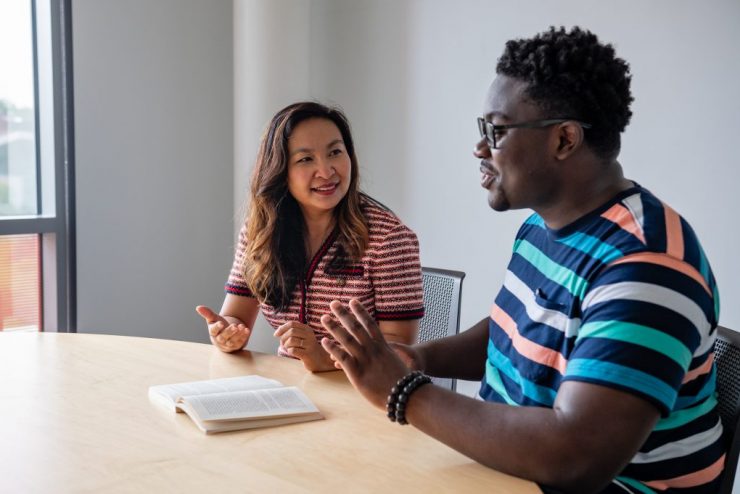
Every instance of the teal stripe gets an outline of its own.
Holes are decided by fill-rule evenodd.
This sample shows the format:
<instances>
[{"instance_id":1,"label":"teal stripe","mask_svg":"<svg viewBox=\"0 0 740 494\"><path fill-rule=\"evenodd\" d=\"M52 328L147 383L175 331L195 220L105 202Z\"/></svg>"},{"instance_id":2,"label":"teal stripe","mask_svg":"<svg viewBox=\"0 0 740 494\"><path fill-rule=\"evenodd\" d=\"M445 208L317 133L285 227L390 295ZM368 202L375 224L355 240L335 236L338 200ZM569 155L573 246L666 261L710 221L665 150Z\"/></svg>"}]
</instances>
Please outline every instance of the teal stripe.
<instances>
[{"instance_id":1,"label":"teal stripe","mask_svg":"<svg viewBox=\"0 0 740 494\"><path fill-rule=\"evenodd\" d=\"M718 288L716 284L712 286L713 292L714 305L715 319L717 321L719 321L720 309L720 298L718 290Z\"/></svg>"},{"instance_id":2,"label":"teal stripe","mask_svg":"<svg viewBox=\"0 0 740 494\"><path fill-rule=\"evenodd\" d=\"M656 494L656 491L649 488L642 483L634 479L626 477L619 476L615 479L645 494Z\"/></svg>"},{"instance_id":3,"label":"teal stripe","mask_svg":"<svg viewBox=\"0 0 740 494\"><path fill-rule=\"evenodd\" d=\"M644 325L618 321L599 321L584 324L579 331L577 341L587 338L603 338L638 345L658 352L673 360L684 370L687 370L692 359L692 353L680 340L663 332Z\"/></svg>"},{"instance_id":4,"label":"teal stripe","mask_svg":"<svg viewBox=\"0 0 740 494\"><path fill-rule=\"evenodd\" d=\"M541 227L544 227L544 220L537 214L533 214L525 220L525 224L528 224Z\"/></svg>"},{"instance_id":5,"label":"teal stripe","mask_svg":"<svg viewBox=\"0 0 740 494\"><path fill-rule=\"evenodd\" d=\"M598 382L611 383L633 389L658 400L669 410L673 408L677 394L676 390L658 378L644 372L617 364L609 362L590 359L577 358L569 361L566 371L565 379L573 377L580 377Z\"/></svg>"},{"instance_id":6,"label":"teal stripe","mask_svg":"<svg viewBox=\"0 0 740 494\"><path fill-rule=\"evenodd\" d=\"M583 252L594 258L598 259L604 263L608 263L616 259L623 257L625 253L609 244L603 242L596 237L578 232L558 241L578 251Z\"/></svg>"},{"instance_id":7,"label":"teal stripe","mask_svg":"<svg viewBox=\"0 0 740 494\"><path fill-rule=\"evenodd\" d=\"M588 285L585 279L581 277L571 270L560 265L552 260L545 254L532 244L525 240L520 239L515 242L514 252L521 256L546 277L552 281L562 286L573 295L582 299Z\"/></svg>"},{"instance_id":8,"label":"teal stripe","mask_svg":"<svg viewBox=\"0 0 740 494\"><path fill-rule=\"evenodd\" d=\"M655 431L674 429L683 426L700 417L709 413L717 404L717 399L713 395L699 405L694 407L672 412L670 416L664 419L660 419L654 428Z\"/></svg>"},{"instance_id":9,"label":"teal stripe","mask_svg":"<svg viewBox=\"0 0 740 494\"><path fill-rule=\"evenodd\" d=\"M700 243L697 242L699 253L699 258L700 263L699 270L703 278L708 281L710 279L709 266L708 260Z\"/></svg>"},{"instance_id":10,"label":"teal stripe","mask_svg":"<svg viewBox=\"0 0 740 494\"><path fill-rule=\"evenodd\" d=\"M491 365L496 368L510 379L516 383L521 390L523 395L532 400L547 406L552 406L556 395L556 391L548 387L538 385L523 377L508 358L497 349L491 340L488 341L488 357L487 366Z\"/></svg>"},{"instance_id":11,"label":"teal stripe","mask_svg":"<svg viewBox=\"0 0 740 494\"><path fill-rule=\"evenodd\" d=\"M501 378L498 370L487 361L486 364L486 384L505 400L507 404L516 406L517 404L508 394Z\"/></svg>"}]
</instances>

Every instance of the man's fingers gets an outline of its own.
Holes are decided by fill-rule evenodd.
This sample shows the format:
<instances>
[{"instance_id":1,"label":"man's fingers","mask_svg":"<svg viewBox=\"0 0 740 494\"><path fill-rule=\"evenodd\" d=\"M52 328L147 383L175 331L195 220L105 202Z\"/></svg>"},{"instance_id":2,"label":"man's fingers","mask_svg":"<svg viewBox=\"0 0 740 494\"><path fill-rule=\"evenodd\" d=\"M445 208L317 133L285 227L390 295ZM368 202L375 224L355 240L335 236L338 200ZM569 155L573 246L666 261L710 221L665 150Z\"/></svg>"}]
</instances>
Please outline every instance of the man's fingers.
<instances>
[{"instance_id":1,"label":"man's fingers","mask_svg":"<svg viewBox=\"0 0 740 494\"><path fill-rule=\"evenodd\" d=\"M383 335L374 319L369 314L360 301L354 298L349 301L349 308L356 318L372 338L378 340L384 340Z\"/></svg>"},{"instance_id":2,"label":"man's fingers","mask_svg":"<svg viewBox=\"0 0 740 494\"><path fill-rule=\"evenodd\" d=\"M370 338L369 334L363 324L358 320L354 314L338 301L335 300L330 303L330 308L350 335L362 345L369 343Z\"/></svg>"},{"instance_id":3,"label":"man's fingers","mask_svg":"<svg viewBox=\"0 0 740 494\"><path fill-rule=\"evenodd\" d=\"M354 363L354 359L335 341L325 337L321 341L321 345L329 354L334 361L334 366L338 369L352 372L356 370ZM330 316L323 316L327 318Z\"/></svg>"},{"instance_id":4,"label":"man's fingers","mask_svg":"<svg viewBox=\"0 0 740 494\"><path fill-rule=\"evenodd\" d=\"M361 344L340 324L333 319L327 313L321 317L321 323L334 338L337 342L343 346L345 350L356 356L361 350Z\"/></svg>"}]
</instances>

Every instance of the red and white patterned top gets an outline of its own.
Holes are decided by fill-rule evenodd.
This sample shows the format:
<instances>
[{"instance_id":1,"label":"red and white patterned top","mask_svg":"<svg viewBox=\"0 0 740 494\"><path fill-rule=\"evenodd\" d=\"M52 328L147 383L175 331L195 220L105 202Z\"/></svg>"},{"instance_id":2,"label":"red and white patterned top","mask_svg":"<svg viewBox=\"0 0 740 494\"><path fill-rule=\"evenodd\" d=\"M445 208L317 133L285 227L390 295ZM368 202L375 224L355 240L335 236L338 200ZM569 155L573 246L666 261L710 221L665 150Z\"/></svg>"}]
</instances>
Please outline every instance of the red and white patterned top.
<instances>
[{"instance_id":1,"label":"red and white patterned top","mask_svg":"<svg viewBox=\"0 0 740 494\"><path fill-rule=\"evenodd\" d=\"M345 303L356 297L376 320L401 320L420 319L424 316L422 279L419 255L419 245L415 233L406 226L392 212L364 199L361 207L369 225L369 241L368 246L360 262L340 269L333 269L327 265L335 256L338 245L335 241L337 236L336 231L331 234L311 261L305 278L299 282L293 291L290 304L284 312L278 312L275 307L262 303L261 308L266 319L274 329L291 320L300 321L313 329L318 341L324 336L332 338L320 323L320 317L329 311L328 303L335 299ZM232 268L225 289L227 293L244 296L254 296L245 281L241 269L246 244L245 225L241 231ZM278 353L285 355L281 347Z\"/></svg>"}]
</instances>

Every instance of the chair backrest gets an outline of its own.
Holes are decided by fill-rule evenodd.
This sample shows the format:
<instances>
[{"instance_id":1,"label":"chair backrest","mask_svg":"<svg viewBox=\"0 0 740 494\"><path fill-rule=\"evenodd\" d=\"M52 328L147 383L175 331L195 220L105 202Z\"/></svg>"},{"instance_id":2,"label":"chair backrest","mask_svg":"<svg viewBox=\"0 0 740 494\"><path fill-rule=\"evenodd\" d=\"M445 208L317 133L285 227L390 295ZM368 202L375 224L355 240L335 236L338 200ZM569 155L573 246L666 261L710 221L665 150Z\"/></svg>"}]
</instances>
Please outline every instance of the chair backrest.
<instances>
[{"instance_id":1,"label":"chair backrest","mask_svg":"<svg viewBox=\"0 0 740 494\"><path fill-rule=\"evenodd\" d=\"M459 330L460 310L462 283L465 273L456 271L422 267L425 315L420 324L419 341L423 342L457 334ZM433 383L455 391L456 383L454 379L433 378Z\"/></svg>"},{"instance_id":2,"label":"chair backrest","mask_svg":"<svg viewBox=\"0 0 740 494\"><path fill-rule=\"evenodd\" d=\"M738 434L738 427L740 416L740 333L721 326L717 330L717 337L715 345L715 360L717 368L717 390L720 416L722 420L729 451L726 458L724 478L720 492L722 494L731 494L738 465L738 457L740 453L740 434Z\"/></svg>"}]
</instances>

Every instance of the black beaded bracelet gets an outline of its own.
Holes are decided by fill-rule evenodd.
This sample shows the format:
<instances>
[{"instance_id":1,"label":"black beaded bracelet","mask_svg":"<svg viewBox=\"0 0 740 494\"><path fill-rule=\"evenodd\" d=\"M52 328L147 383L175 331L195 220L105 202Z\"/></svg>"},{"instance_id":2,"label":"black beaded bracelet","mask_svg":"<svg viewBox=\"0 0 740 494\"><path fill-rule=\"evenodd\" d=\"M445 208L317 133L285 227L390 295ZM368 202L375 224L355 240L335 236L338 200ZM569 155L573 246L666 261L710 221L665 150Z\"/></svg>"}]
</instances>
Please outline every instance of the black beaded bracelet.
<instances>
[{"instance_id":1,"label":"black beaded bracelet","mask_svg":"<svg viewBox=\"0 0 740 494\"><path fill-rule=\"evenodd\" d=\"M420 371L414 371L399 379L395 385L392 388L387 400L387 416L392 422L396 422L396 405L399 395L406 385L415 377L422 374Z\"/></svg>"},{"instance_id":2,"label":"black beaded bracelet","mask_svg":"<svg viewBox=\"0 0 740 494\"><path fill-rule=\"evenodd\" d=\"M393 422L397 422L401 425L406 425L405 411L410 395L420 387L431 382L431 378L425 375L420 371L413 371L400 379L392 389L387 401L387 416Z\"/></svg>"}]
</instances>

